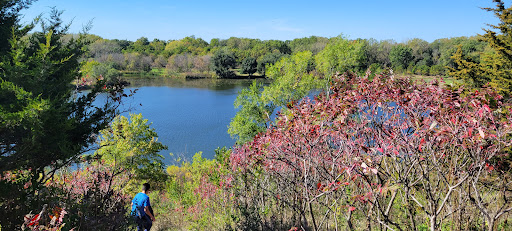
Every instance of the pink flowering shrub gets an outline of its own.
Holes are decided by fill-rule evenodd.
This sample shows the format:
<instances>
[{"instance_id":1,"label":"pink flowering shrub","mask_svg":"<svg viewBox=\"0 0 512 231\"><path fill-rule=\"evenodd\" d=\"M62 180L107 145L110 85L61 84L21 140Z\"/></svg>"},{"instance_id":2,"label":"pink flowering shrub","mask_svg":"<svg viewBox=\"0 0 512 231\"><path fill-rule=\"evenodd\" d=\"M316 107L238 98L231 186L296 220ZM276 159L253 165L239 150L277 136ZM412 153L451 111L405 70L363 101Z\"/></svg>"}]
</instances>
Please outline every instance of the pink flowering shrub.
<instances>
[{"instance_id":1,"label":"pink flowering shrub","mask_svg":"<svg viewBox=\"0 0 512 231\"><path fill-rule=\"evenodd\" d=\"M436 82L428 84L414 84L408 79L396 78L391 75L376 76L373 80L351 74L334 76L330 90L320 94L312 100L307 99L291 104L280 113L274 125L251 141L234 149L230 161L240 189L237 196L238 203L242 204L241 210L253 210L247 222L257 220L260 224L251 224L258 228L275 228L270 221L279 219L301 229L328 230L343 227L351 229L370 229L374 227L409 230L425 225L432 231L450 222L454 229L467 229L481 223L487 224L490 230L502 216L512 210L508 172L498 171L499 159L508 154L504 150L511 145L512 118L510 106L504 102L502 97L490 89L466 93L462 89L450 90ZM500 179L492 184L490 179Z\"/></svg>"},{"instance_id":2,"label":"pink flowering shrub","mask_svg":"<svg viewBox=\"0 0 512 231\"><path fill-rule=\"evenodd\" d=\"M82 230L119 230L127 227L130 221L128 209L131 197L122 192L123 187L128 181L128 177L122 174L114 175L110 170L112 166L99 162L87 164L69 172L62 172L54 181L50 182L49 186L60 190L60 200L67 205L69 217L68 222L71 227L76 227Z\"/></svg>"}]
</instances>

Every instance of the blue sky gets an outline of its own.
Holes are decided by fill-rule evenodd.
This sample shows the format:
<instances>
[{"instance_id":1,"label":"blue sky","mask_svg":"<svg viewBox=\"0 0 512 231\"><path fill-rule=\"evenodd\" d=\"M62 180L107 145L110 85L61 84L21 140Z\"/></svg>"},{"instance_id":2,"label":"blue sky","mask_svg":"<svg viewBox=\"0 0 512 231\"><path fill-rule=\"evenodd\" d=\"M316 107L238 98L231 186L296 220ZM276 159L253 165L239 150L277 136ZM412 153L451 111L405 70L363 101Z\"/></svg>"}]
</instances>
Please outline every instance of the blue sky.
<instances>
[{"instance_id":1,"label":"blue sky","mask_svg":"<svg viewBox=\"0 0 512 231\"><path fill-rule=\"evenodd\" d=\"M126 39L134 41L143 36L152 40L156 38L164 40L180 39L186 36L194 35L208 41L213 38L227 39L231 36L249 38L287 40L297 38L308 37L312 35L330 37L342 34L352 39L358 38L393 39L399 43L414 38L420 38L431 42L435 39L462 36L472 36L482 32L482 28L487 28L486 23L498 23L494 15L479 8L493 6L492 0L378 0L356 1L338 0L334 1L318 0L303 1L263 0L255 1L231 0L227 1L217 0L210 1L196 0L101 0L38 0L27 10L21 11L25 16L22 21L29 21L38 14L48 12L52 6L64 11L64 21L74 20L71 32L79 32L82 26L93 19L93 27L90 33L109 39ZM505 1L508 7L511 1Z\"/></svg>"}]
</instances>

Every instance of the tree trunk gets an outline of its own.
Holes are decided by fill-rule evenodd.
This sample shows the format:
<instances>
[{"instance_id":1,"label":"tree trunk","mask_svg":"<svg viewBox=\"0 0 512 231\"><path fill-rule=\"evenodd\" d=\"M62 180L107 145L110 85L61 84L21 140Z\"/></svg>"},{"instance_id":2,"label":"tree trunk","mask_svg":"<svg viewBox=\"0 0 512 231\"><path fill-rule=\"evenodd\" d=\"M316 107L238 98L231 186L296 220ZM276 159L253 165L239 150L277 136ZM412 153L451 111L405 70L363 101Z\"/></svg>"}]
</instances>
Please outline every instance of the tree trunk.
<instances>
[{"instance_id":1,"label":"tree trunk","mask_svg":"<svg viewBox=\"0 0 512 231\"><path fill-rule=\"evenodd\" d=\"M308 202L310 213L312 219L314 230L317 231L318 229L317 225L316 224L315 218L313 210L311 203L312 202Z\"/></svg>"},{"instance_id":2,"label":"tree trunk","mask_svg":"<svg viewBox=\"0 0 512 231\"><path fill-rule=\"evenodd\" d=\"M435 231L436 229L436 216L434 215L429 217L430 219L430 231Z\"/></svg>"},{"instance_id":3,"label":"tree trunk","mask_svg":"<svg viewBox=\"0 0 512 231\"><path fill-rule=\"evenodd\" d=\"M308 230L309 228L308 222L307 220L306 213L303 209L300 213L302 214L300 215L301 217L302 222L301 223L304 230Z\"/></svg>"},{"instance_id":4,"label":"tree trunk","mask_svg":"<svg viewBox=\"0 0 512 231\"><path fill-rule=\"evenodd\" d=\"M493 231L494 229L495 219L491 219L488 221L488 225L487 230L489 231Z\"/></svg>"}]
</instances>

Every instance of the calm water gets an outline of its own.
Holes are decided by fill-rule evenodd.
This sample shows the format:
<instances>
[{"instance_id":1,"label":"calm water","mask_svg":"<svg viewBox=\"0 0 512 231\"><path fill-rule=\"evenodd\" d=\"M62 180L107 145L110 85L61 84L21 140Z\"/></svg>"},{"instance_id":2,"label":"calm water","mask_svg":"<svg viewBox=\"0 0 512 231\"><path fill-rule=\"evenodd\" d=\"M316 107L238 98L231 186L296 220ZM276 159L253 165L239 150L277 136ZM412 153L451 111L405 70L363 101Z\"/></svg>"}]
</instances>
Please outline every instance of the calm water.
<instances>
[{"instance_id":1,"label":"calm water","mask_svg":"<svg viewBox=\"0 0 512 231\"><path fill-rule=\"evenodd\" d=\"M131 108L131 113L142 113L143 117L149 120L159 136L159 141L168 146L169 149L160 152L165 158L165 163L169 164L177 157L183 157L189 159L197 152L202 151L205 158L213 158L215 148L224 146L231 147L235 142L227 132L229 122L236 112L233 104L239 91L244 87L249 86L253 80L214 80L210 79L190 80L180 80L168 78L127 78L131 84L127 89L138 89L135 95L126 101L125 108ZM174 157L170 157L169 153L173 153Z\"/></svg>"}]
</instances>

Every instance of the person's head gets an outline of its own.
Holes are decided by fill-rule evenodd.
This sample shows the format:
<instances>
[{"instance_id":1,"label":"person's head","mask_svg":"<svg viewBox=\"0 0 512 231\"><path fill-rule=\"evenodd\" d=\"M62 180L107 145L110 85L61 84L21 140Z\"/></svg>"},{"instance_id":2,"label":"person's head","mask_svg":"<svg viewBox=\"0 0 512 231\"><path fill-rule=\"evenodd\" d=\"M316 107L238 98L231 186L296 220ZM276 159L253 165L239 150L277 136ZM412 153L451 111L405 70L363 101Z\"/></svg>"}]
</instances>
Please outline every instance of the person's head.
<instances>
[{"instance_id":1,"label":"person's head","mask_svg":"<svg viewBox=\"0 0 512 231\"><path fill-rule=\"evenodd\" d=\"M148 183L144 183L142 187L142 191L146 192L150 190L150 184Z\"/></svg>"}]
</instances>

